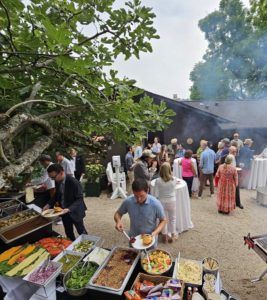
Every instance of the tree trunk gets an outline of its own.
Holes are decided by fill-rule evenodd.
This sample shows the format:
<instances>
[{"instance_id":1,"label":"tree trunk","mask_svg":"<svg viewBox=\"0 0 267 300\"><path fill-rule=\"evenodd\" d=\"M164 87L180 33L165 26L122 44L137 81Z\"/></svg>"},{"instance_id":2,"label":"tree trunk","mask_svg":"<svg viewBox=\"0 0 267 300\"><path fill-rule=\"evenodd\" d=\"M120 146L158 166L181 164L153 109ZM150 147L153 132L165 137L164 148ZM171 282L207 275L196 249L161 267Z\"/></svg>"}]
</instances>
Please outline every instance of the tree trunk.
<instances>
[{"instance_id":1,"label":"tree trunk","mask_svg":"<svg viewBox=\"0 0 267 300\"><path fill-rule=\"evenodd\" d=\"M11 118L0 130L0 142L2 143L3 149L2 158L8 158L4 160L7 165L0 170L0 189L6 184L6 182L15 177L27 169L40 155L43 151L49 147L52 142L53 133L53 129L47 121L32 116L28 114L22 113L23 114L18 114ZM23 130L32 124L36 125L42 128L44 132L38 139L31 148L27 149L17 160L15 156L11 157L10 154L14 153L14 149L12 144L12 140Z\"/></svg>"},{"instance_id":2,"label":"tree trunk","mask_svg":"<svg viewBox=\"0 0 267 300\"><path fill-rule=\"evenodd\" d=\"M52 142L52 138L45 136L41 136L36 143L23 154L16 162L9 165L0 170L0 188L5 187L3 186L7 183L6 182L15 177L21 173L26 169L42 154L44 150L48 148Z\"/></svg>"}]
</instances>

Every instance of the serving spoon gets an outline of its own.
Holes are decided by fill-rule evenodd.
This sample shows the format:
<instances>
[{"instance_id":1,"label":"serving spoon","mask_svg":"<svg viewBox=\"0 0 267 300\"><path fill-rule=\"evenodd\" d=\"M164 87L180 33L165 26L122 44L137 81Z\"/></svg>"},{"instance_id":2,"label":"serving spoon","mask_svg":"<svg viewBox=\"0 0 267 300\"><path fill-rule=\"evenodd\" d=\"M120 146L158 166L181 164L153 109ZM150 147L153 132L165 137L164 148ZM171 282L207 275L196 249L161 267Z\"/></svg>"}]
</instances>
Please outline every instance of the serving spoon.
<instances>
[{"instance_id":1,"label":"serving spoon","mask_svg":"<svg viewBox=\"0 0 267 300\"><path fill-rule=\"evenodd\" d=\"M151 264L149 257L149 255L146 250L145 248L144 250L148 263L148 269L151 270L152 269Z\"/></svg>"}]
</instances>

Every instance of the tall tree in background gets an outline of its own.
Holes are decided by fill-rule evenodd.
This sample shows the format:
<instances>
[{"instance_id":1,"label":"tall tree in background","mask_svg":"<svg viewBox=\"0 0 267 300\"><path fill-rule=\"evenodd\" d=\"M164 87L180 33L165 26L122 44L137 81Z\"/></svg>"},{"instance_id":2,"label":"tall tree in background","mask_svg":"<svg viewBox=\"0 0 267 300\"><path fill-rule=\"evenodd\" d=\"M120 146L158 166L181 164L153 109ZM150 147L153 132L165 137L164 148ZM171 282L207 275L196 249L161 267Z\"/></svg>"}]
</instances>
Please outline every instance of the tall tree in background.
<instances>
[{"instance_id":1,"label":"tall tree in background","mask_svg":"<svg viewBox=\"0 0 267 300\"><path fill-rule=\"evenodd\" d=\"M262 98L267 92L264 86L266 79L265 67L267 58L266 45L266 28L259 31L260 25L263 25L264 13L261 9L266 1L252 1L253 3L250 12L245 8L240 0L222 0L219 6L219 10L210 14L199 22L199 27L203 31L208 42L208 49L203 57L203 61L196 65L190 75L193 85L191 88L191 100L198 100L202 99L209 100L242 99Z\"/></svg>"},{"instance_id":2,"label":"tall tree in background","mask_svg":"<svg viewBox=\"0 0 267 300\"><path fill-rule=\"evenodd\" d=\"M132 0L125 3L122 8L114 9L115 0L34 0L30 1L14 0L5 1L0 0L0 109L2 113L0 117L0 189L7 180L22 172L34 162L40 154L51 145L52 141L57 140L64 135L73 139L77 136L96 134L111 134L114 139L130 143L146 135L147 131L157 131L170 124L173 112L167 109L164 103L158 106L153 104L149 97L144 97L138 102L134 102L133 98L143 92L133 87L135 81L127 79L118 79L116 70L112 70L112 64L118 55L122 55L127 59L133 55L139 57L140 52L152 52L150 40L158 37L153 26L154 15L151 9L142 5L140 0Z\"/></svg>"}]
</instances>

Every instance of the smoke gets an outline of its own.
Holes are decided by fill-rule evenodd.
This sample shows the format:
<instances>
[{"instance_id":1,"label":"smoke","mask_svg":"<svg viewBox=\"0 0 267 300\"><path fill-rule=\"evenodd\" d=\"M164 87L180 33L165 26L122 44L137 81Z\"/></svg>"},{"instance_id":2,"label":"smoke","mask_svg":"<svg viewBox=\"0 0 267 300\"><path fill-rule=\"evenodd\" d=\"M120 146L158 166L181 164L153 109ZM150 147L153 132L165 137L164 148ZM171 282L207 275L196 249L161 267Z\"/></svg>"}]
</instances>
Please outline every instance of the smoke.
<instances>
[{"instance_id":1,"label":"smoke","mask_svg":"<svg viewBox=\"0 0 267 300\"><path fill-rule=\"evenodd\" d=\"M195 65L193 70L190 75L190 78L193 83L191 90L191 99L212 100L224 100L267 99L267 32L254 26L249 16L249 11L243 7L242 3L238 0L222 0L218 11L213 12L203 19L199 21L199 27L203 31L208 42L208 49L203 57L203 61Z\"/></svg>"}]
</instances>

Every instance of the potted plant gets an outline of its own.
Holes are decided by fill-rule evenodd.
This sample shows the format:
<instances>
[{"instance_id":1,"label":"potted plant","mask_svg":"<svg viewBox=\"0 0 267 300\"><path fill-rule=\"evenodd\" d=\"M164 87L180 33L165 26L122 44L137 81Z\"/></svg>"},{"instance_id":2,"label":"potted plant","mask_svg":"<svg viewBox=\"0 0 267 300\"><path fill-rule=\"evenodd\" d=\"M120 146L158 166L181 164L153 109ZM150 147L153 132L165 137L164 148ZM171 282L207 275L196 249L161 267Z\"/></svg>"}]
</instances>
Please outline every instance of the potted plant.
<instances>
[{"instance_id":1,"label":"potted plant","mask_svg":"<svg viewBox=\"0 0 267 300\"><path fill-rule=\"evenodd\" d=\"M94 164L90 164L86 165L86 170L87 182L85 185L85 192L86 196L95 197L99 197L101 193L101 189L100 180L102 174L104 173L105 169L103 165L98 163Z\"/></svg>"}]
</instances>

